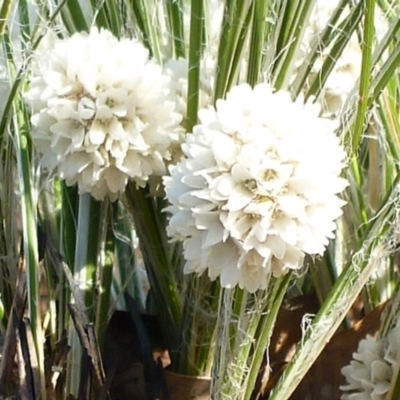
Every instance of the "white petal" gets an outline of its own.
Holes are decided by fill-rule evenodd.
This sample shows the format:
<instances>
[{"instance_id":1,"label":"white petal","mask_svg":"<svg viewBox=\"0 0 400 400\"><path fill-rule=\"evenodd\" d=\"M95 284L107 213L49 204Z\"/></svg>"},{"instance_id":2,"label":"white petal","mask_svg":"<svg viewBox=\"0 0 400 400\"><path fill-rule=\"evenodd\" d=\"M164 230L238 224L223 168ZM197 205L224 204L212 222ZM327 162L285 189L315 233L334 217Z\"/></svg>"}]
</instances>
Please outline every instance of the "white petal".
<instances>
[{"instance_id":1,"label":"white petal","mask_svg":"<svg viewBox=\"0 0 400 400\"><path fill-rule=\"evenodd\" d=\"M233 190L230 195L227 203L223 208L224 210L228 210L234 212L242 209L248 205L254 197L253 193L252 193L241 185L237 185Z\"/></svg>"},{"instance_id":2,"label":"white petal","mask_svg":"<svg viewBox=\"0 0 400 400\"><path fill-rule=\"evenodd\" d=\"M78 114L80 118L85 119L90 119L94 117L95 111L95 104L92 100L87 97L83 97L78 104Z\"/></svg>"},{"instance_id":3,"label":"white petal","mask_svg":"<svg viewBox=\"0 0 400 400\"><path fill-rule=\"evenodd\" d=\"M103 143L104 143L106 137L105 128L102 124L96 121L94 121L88 133L88 138L91 144L95 145L99 145Z\"/></svg>"},{"instance_id":4,"label":"white petal","mask_svg":"<svg viewBox=\"0 0 400 400\"><path fill-rule=\"evenodd\" d=\"M270 249L272 253L277 259L281 260L284 256L286 251L286 247L287 247L285 243L280 237L275 235L272 235L267 238L266 243L266 244Z\"/></svg>"}]
</instances>

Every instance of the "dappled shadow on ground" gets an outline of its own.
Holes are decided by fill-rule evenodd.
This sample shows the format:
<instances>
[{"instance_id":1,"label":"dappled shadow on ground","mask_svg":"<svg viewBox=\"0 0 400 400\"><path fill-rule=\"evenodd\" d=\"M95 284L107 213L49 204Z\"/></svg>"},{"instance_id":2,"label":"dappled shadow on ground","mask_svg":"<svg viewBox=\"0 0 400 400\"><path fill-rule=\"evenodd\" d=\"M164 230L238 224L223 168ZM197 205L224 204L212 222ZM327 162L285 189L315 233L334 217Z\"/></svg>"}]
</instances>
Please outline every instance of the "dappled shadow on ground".
<instances>
[{"instance_id":1,"label":"dappled shadow on ground","mask_svg":"<svg viewBox=\"0 0 400 400\"><path fill-rule=\"evenodd\" d=\"M340 370L351 361L352 355L357 349L359 341L369 334L374 335L379 330L381 314L387 304L383 304L360 320L362 313L362 302L358 299L352 309L351 318L348 323L352 324L350 329L340 328L327 345L289 400L340 400L340 385L344 383L344 379ZM288 363L295 353L297 343L301 340L302 332L301 328L304 315L312 315L317 312L319 306L314 296L300 296L285 303L279 314L271 344L269 356L270 362L270 369L260 371L260 378L258 383L261 393L254 395L253 399L262 400L267 400L270 392L273 388L284 371Z\"/></svg>"}]
</instances>

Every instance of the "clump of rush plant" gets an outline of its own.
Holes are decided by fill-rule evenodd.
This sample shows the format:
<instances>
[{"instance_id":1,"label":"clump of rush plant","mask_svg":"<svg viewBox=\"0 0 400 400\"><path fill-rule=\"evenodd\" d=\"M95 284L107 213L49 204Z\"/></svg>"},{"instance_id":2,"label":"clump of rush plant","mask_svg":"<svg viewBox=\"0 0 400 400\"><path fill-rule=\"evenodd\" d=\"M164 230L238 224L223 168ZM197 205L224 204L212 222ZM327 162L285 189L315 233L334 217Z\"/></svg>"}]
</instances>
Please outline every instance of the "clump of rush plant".
<instances>
[{"instance_id":1,"label":"clump of rush plant","mask_svg":"<svg viewBox=\"0 0 400 400\"><path fill-rule=\"evenodd\" d=\"M397 116L400 90L396 73L400 52L397 42L400 27L397 1L358 1L198 0L113 2L66 1L61 3L4 1L0 4L1 86L6 94L0 97L0 332L6 341L0 366L0 396L34 393L36 399L116 398L115 384L126 367L113 365L105 355L112 346L108 328L114 310L125 310L134 326L143 369L143 396L150 399L175 397L173 382L188 376L203 377L208 398L242 400L267 397L263 388L268 388L270 400L288 400L337 330L352 321L345 316L358 297L366 314L397 291L395 258L400 149ZM350 366L343 368L348 383L342 386L344 399L377 398L397 399L398 388L397 324L391 333L362 340ZM279 378L268 376L272 334L283 303L308 294L318 295L317 314L305 325L295 351ZM170 357L167 371L153 360L152 345L141 314L150 314L158 321L157 329ZM19 380L13 389L6 381L13 364L16 359ZM398 311L393 301L391 321L397 321Z\"/></svg>"}]
</instances>

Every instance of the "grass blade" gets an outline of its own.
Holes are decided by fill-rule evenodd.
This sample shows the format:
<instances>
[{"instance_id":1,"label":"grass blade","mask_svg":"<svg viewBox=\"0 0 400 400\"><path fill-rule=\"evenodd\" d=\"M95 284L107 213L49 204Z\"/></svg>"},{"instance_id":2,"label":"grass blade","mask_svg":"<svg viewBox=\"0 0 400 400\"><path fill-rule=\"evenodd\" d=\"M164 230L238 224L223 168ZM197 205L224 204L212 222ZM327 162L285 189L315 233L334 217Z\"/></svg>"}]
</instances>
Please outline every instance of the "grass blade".
<instances>
[{"instance_id":1,"label":"grass blade","mask_svg":"<svg viewBox=\"0 0 400 400\"><path fill-rule=\"evenodd\" d=\"M37 226L36 199L33 174L32 152L27 122L28 118L26 114L21 100L19 99L15 113L13 128L15 133L15 140L17 151L17 155L19 179L21 198L21 205L23 236L23 248L26 265L27 277L28 309L30 322L38 365L38 372L43 396L45 396L45 389L44 366L43 338L40 304L39 284L40 280L40 271L38 257Z\"/></svg>"}]
</instances>

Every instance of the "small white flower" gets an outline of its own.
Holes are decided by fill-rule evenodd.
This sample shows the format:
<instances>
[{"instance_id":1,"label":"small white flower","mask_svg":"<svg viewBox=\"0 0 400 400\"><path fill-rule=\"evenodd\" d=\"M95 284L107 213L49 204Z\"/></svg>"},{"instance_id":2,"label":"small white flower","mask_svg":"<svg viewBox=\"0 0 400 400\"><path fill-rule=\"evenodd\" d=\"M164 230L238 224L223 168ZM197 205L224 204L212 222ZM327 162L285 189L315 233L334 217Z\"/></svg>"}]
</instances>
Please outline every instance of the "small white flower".
<instances>
[{"instance_id":1,"label":"small white flower","mask_svg":"<svg viewBox=\"0 0 400 400\"><path fill-rule=\"evenodd\" d=\"M78 33L67 39L60 40L50 35L36 54L30 91L25 95L33 107L32 126L32 138L38 150L43 156L41 165L55 171L61 179L65 179L68 185L78 184L80 192L90 192L97 200L108 196L114 200L124 189L128 180L132 179L140 185L145 185L151 175L162 175L165 171L165 160L170 159L169 147L171 140L168 132L180 123L180 116L174 110L174 104L168 100L168 77L162 73L162 68L150 60L148 52L141 43L134 39L117 39L109 31L93 28L89 34Z\"/></svg>"},{"instance_id":2,"label":"small white flower","mask_svg":"<svg viewBox=\"0 0 400 400\"><path fill-rule=\"evenodd\" d=\"M171 204L168 209L172 215L169 224L169 233L172 238L183 240L186 260L185 272L195 272L200 274L207 270L211 280L220 277L222 286L231 288L237 284L251 291L266 287L267 280L271 273L277 276L291 269L300 269L305 254L322 254L330 238L334 237L335 221L342 213L341 208L345 203L337 196L347 185L347 181L339 177L344 164L345 154L339 140L335 135L333 122L318 117L318 107L292 101L286 92L274 93L268 84L261 84L252 89L248 84L242 84L232 89L225 100L218 100L216 108L211 107L199 111L200 124L195 127L182 147L185 158L170 170L171 176L164 178L167 196Z\"/></svg>"},{"instance_id":3,"label":"small white flower","mask_svg":"<svg viewBox=\"0 0 400 400\"><path fill-rule=\"evenodd\" d=\"M375 338L369 335L364 339L360 341L357 352L353 354L353 359L350 364L342 368L342 373L346 379L346 384L339 387L343 393L341 397L342 400L354 400L361 399L384 400L390 389L391 381L397 370L400 353L400 324L397 324L388 334L385 338Z\"/></svg>"}]
</instances>

